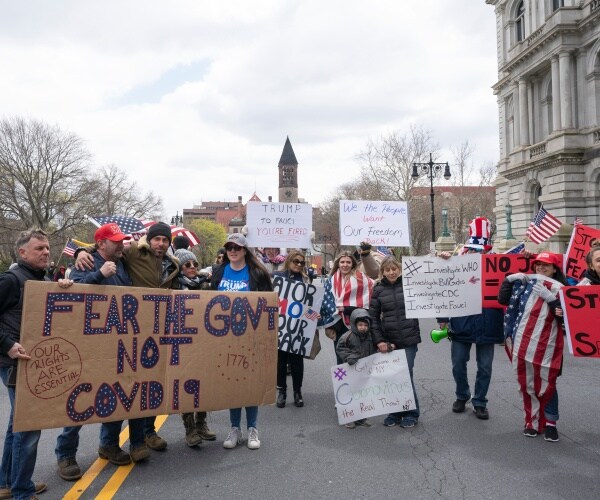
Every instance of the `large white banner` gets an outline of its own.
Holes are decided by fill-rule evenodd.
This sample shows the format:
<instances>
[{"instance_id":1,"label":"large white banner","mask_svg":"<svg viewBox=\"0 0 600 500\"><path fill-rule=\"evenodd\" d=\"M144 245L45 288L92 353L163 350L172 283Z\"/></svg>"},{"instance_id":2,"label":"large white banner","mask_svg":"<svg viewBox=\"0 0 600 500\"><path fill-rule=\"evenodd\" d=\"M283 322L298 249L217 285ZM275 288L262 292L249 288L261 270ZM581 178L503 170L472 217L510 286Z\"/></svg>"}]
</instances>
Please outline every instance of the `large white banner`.
<instances>
[{"instance_id":1,"label":"large white banner","mask_svg":"<svg viewBox=\"0 0 600 500\"><path fill-rule=\"evenodd\" d=\"M429 256L412 257L408 256L402 258L402 275L406 314L407 318L456 317L482 313L482 307L481 254L468 254L445 259Z\"/></svg>"},{"instance_id":2,"label":"large white banner","mask_svg":"<svg viewBox=\"0 0 600 500\"><path fill-rule=\"evenodd\" d=\"M285 278L280 276L274 276L273 281L274 291L278 293L279 299L279 314L278 349L285 352L289 352L306 357L310 355L317 325L319 313L324 293L324 287Z\"/></svg>"},{"instance_id":3,"label":"large white banner","mask_svg":"<svg viewBox=\"0 0 600 500\"><path fill-rule=\"evenodd\" d=\"M389 353L377 353L357 361L355 365L342 364L331 367L333 387L339 424L343 424L365 418L386 414L411 410L416 408L415 400L404 350L396 350Z\"/></svg>"},{"instance_id":4,"label":"large white banner","mask_svg":"<svg viewBox=\"0 0 600 500\"><path fill-rule=\"evenodd\" d=\"M246 223L248 230L247 239L250 247L301 248L311 248L312 218L312 205L304 203L276 203L248 202L246 209Z\"/></svg>"},{"instance_id":5,"label":"large white banner","mask_svg":"<svg viewBox=\"0 0 600 500\"><path fill-rule=\"evenodd\" d=\"M401 201L376 201L354 200L340 200L340 237L342 245L357 245L364 241L376 246L397 247L410 247L410 239L407 202Z\"/></svg>"}]
</instances>

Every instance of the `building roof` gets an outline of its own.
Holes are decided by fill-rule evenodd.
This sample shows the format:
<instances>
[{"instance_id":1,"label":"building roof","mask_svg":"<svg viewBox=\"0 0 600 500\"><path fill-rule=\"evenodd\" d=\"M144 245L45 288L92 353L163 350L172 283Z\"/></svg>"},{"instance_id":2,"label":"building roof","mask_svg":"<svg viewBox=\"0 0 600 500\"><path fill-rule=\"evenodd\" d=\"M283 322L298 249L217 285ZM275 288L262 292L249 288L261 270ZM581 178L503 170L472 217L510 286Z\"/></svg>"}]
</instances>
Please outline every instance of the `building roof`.
<instances>
[{"instance_id":1,"label":"building roof","mask_svg":"<svg viewBox=\"0 0 600 500\"><path fill-rule=\"evenodd\" d=\"M289 137L286 137L286 141L282 153L279 163L279 165L298 165L298 162L295 156Z\"/></svg>"}]
</instances>

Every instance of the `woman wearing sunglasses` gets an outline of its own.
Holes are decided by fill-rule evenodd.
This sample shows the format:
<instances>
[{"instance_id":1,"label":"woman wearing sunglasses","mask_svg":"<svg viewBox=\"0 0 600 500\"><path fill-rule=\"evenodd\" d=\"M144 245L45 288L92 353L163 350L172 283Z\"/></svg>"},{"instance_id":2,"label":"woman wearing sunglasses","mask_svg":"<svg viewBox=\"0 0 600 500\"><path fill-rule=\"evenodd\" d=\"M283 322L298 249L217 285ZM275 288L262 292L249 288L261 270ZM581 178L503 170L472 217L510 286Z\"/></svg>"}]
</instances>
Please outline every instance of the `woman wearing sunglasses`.
<instances>
[{"instance_id":1,"label":"woman wearing sunglasses","mask_svg":"<svg viewBox=\"0 0 600 500\"><path fill-rule=\"evenodd\" d=\"M207 281L207 277L199 275L199 264L196 257L191 251L184 249L179 249L174 252L174 256L178 259L180 267L180 273L178 277L181 290L200 290ZM182 414L186 435L185 437L187 445L191 447L198 446L204 440L212 441L216 439L216 434L209 429L206 420L207 412L191 412Z\"/></svg>"},{"instance_id":2,"label":"woman wearing sunglasses","mask_svg":"<svg viewBox=\"0 0 600 500\"><path fill-rule=\"evenodd\" d=\"M214 270L211 281L211 289L232 292L259 291L272 291L273 287L268 272L259 262L254 254L249 251L246 238L240 232L229 235L224 245L226 252L222 264ZM232 449L242 442L241 419L242 408L230 409L231 430L223 444L224 448ZM252 449L257 449L261 447L257 429L258 406L246 407L246 415L248 431L247 448Z\"/></svg>"},{"instance_id":3,"label":"woman wearing sunglasses","mask_svg":"<svg viewBox=\"0 0 600 500\"><path fill-rule=\"evenodd\" d=\"M301 391L303 379L304 365L303 356L290 352L278 350L277 381L277 387L278 393L276 405L279 408L284 408L286 404L287 394L287 364L290 363L294 397L294 403L296 407L303 407L304 403ZM283 270L274 272L273 276L280 276L290 280L308 282L308 277L305 273L305 269L306 263L304 253L298 250L290 250L286 259L283 265Z\"/></svg>"}]
</instances>

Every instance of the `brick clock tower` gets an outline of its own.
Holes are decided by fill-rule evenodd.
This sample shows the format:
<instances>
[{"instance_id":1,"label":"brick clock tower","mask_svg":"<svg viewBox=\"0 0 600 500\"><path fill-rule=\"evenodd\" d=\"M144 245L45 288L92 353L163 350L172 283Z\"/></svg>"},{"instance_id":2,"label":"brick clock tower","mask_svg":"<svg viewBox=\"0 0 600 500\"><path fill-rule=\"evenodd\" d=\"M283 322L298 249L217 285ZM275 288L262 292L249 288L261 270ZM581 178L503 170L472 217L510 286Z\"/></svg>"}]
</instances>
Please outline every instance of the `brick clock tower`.
<instances>
[{"instance_id":1,"label":"brick clock tower","mask_svg":"<svg viewBox=\"0 0 600 500\"><path fill-rule=\"evenodd\" d=\"M298 203L298 176L297 178L298 163L290 142L289 137L287 137L279 163L279 187L278 192L279 202L289 202Z\"/></svg>"}]
</instances>

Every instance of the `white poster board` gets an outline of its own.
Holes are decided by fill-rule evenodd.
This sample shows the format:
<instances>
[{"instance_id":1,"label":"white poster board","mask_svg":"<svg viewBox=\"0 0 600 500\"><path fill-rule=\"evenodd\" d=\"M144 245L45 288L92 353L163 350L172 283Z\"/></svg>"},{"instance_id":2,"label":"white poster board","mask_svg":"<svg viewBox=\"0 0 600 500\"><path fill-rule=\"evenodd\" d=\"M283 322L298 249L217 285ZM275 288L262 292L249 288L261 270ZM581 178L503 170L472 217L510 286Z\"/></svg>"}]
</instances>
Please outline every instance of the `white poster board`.
<instances>
[{"instance_id":1,"label":"white poster board","mask_svg":"<svg viewBox=\"0 0 600 500\"><path fill-rule=\"evenodd\" d=\"M250 247L299 248L311 248L312 218L312 205L304 203L276 203L248 202L246 208L246 222L248 230L247 239Z\"/></svg>"},{"instance_id":2,"label":"white poster board","mask_svg":"<svg viewBox=\"0 0 600 500\"><path fill-rule=\"evenodd\" d=\"M319 286L274 275L273 280L274 291L278 293L279 299L278 349L285 352L289 352L306 357L310 355L317 325L319 313L324 294L324 288Z\"/></svg>"},{"instance_id":3,"label":"white poster board","mask_svg":"<svg viewBox=\"0 0 600 500\"><path fill-rule=\"evenodd\" d=\"M402 258L402 275L406 313L406 318L425 318L465 316L482 313L482 307L481 254L468 254L445 259L429 256L412 257L408 256Z\"/></svg>"},{"instance_id":4,"label":"white poster board","mask_svg":"<svg viewBox=\"0 0 600 500\"><path fill-rule=\"evenodd\" d=\"M407 203L403 201L377 201L355 200L340 200L340 240L342 245L357 245L364 241L374 246L399 247L410 247L410 238Z\"/></svg>"},{"instance_id":5,"label":"white poster board","mask_svg":"<svg viewBox=\"0 0 600 500\"><path fill-rule=\"evenodd\" d=\"M389 353L377 353L359 360L355 365L342 364L331 367L333 387L339 424L343 424L365 418L386 414L411 410L416 408L409 371L404 350L396 350Z\"/></svg>"}]
</instances>

